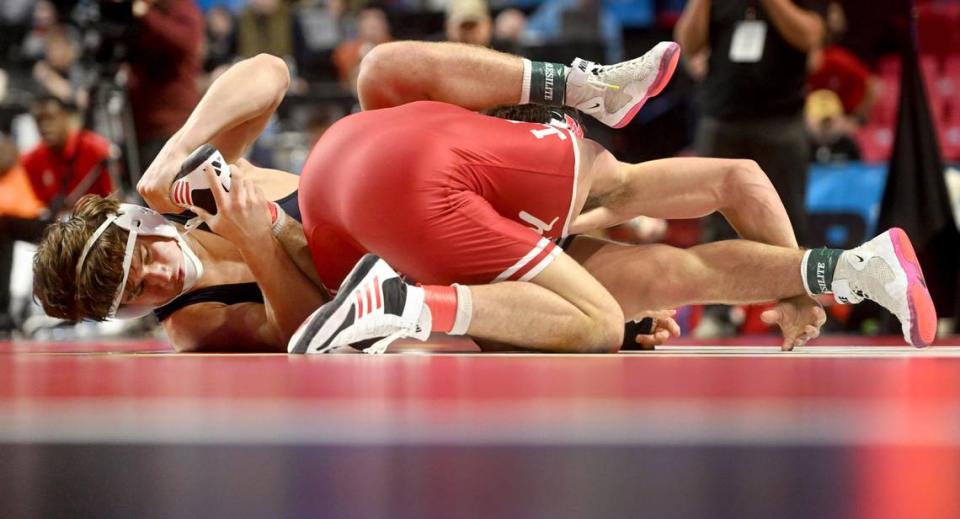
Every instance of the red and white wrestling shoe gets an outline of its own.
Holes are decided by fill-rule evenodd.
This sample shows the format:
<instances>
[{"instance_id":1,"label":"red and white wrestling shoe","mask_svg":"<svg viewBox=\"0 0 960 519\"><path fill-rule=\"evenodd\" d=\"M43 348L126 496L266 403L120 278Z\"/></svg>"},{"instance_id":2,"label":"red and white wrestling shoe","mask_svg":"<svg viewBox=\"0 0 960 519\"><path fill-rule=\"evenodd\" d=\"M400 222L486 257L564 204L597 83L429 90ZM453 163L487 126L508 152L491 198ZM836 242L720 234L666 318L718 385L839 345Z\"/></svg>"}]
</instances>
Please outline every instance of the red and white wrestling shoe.
<instances>
[{"instance_id":1,"label":"red and white wrestling shoe","mask_svg":"<svg viewBox=\"0 0 960 519\"><path fill-rule=\"evenodd\" d=\"M660 93L672 77L681 55L679 44L673 42L661 42L639 58L617 64L604 66L578 58L573 61L567 80L565 104L592 116L610 127L620 128L628 124L648 99Z\"/></svg>"},{"instance_id":2,"label":"red and white wrestling shoe","mask_svg":"<svg viewBox=\"0 0 960 519\"><path fill-rule=\"evenodd\" d=\"M429 318L429 312L424 312L425 302L423 289L406 283L385 261L373 254L366 254L342 282L335 298L318 309L304 321L288 343L288 353L326 353L338 347L352 345L372 354L383 353L394 340L406 337L426 340L430 333L429 323L421 323L421 318ZM358 344L371 339L381 339L366 347L362 347Z\"/></svg>"},{"instance_id":3,"label":"red and white wrestling shoe","mask_svg":"<svg viewBox=\"0 0 960 519\"><path fill-rule=\"evenodd\" d=\"M869 299L881 305L895 315L901 323L903 335L906 341L917 347L927 346L935 339L937 326L937 315L912 243L905 232L899 228L892 228L860 246L845 252L842 257L846 264L842 270L839 264L831 286L837 300L844 303L857 303L865 299Z\"/></svg>"}]
</instances>

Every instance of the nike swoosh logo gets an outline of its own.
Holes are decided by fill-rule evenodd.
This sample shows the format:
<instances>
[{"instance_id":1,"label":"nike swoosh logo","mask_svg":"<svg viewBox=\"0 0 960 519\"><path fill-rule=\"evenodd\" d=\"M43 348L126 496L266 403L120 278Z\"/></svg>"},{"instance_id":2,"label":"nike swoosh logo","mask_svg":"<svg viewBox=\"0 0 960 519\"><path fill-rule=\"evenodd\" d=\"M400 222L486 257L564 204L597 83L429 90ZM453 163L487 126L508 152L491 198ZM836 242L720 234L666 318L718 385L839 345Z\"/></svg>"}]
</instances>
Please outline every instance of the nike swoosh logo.
<instances>
[{"instance_id":1,"label":"nike swoosh logo","mask_svg":"<svg viewBox=\"0 0 960 519\"><path fill-rule=\"evenodd\" d=\"M586 109L587 111L592 110L594 110L600 107L601 105L601 103L597 102L592 106Z\"/></svg>"}]
</instances>

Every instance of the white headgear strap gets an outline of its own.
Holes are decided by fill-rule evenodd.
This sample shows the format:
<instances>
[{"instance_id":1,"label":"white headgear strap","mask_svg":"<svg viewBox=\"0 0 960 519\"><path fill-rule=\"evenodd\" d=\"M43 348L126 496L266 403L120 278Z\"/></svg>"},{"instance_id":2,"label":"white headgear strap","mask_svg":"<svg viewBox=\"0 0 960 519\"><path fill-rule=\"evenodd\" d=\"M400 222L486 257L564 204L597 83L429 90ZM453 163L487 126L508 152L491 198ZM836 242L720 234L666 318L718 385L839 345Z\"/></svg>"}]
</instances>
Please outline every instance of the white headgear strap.
<instances>
[{"instance_id":1,"label":"white headgear strap","mask_svg":"<svg viewBox=\"0 0 960 519\"><path fill-rule=\"evenodd\" d=\"M79 280L85 260L95 243L112 223L129 232L122 267L123 276L115 294L114 299L107 316L111 318L115 317L128 318L143 316L149 313L154 307L147 305L120 305L132 262L137 235L163 237L176 239L183 253L187 274L182 293L190 289L202 273L202 264L182 237L175 226L159 213L149 208L131 204L121 204L118 212L110 215L95 231L84 245L76 267L76 279Z\"/></svg>"}]
</instances>

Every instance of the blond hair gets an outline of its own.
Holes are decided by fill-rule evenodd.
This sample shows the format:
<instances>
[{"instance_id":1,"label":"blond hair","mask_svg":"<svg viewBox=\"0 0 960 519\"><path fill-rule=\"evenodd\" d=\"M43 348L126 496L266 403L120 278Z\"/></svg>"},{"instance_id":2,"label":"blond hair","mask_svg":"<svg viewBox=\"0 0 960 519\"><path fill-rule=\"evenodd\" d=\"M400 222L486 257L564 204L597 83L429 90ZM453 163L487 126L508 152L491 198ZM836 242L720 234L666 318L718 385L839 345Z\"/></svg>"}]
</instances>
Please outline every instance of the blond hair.
<instances>
[{"instance_id":1,"label":"blond hair","mask_svg":"<svg viewBox=\"0 0 960 519\"><path fill-rule=\"evenodd\" d=\"M75 205L73 215L67 220L52 223L45 231L34 260L34 296L40 303L48 315L73 321L88 319L101 321L106 319L123 275L122 267L128 232L114 225L109 225L90 250L78 277L76 268L79 257L88 239L109 215L118 212L120 205L119 200L93 195L85 195Z\"/></svg>"}]
</instances>

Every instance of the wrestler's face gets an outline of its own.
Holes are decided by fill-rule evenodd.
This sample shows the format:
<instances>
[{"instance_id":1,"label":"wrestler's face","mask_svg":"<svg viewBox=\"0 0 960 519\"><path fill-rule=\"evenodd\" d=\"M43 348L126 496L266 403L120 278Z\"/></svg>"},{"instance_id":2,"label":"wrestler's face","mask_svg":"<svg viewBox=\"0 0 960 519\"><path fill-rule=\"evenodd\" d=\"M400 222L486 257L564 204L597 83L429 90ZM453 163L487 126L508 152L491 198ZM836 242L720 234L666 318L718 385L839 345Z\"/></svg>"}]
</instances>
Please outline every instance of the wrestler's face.
<instances>
[{"instance_id":1,"label":"wrestler's face","mask_svg":"<svg viewBox=\"0 0 960 519\"><path fill-rule=\"evenodd\" d=\"M176 240L172 238L137 236L133 257L121 304L160 306L180 294L183 287L186 273L183 254Z\"/></svg>"}]
</instances>

